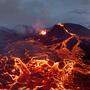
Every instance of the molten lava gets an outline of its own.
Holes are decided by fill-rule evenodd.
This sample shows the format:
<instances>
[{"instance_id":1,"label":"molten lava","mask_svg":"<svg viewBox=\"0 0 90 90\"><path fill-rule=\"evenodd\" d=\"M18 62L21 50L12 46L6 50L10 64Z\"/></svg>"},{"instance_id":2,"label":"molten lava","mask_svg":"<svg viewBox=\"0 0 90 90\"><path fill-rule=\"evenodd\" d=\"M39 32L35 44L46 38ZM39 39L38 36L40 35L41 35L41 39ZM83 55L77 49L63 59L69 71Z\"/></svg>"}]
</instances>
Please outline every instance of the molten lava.
<instances>
[{"instance_id":1,"label":"molten lava","mask_svg":"<svg viewBox=\"0 0 90 90\"><path fill-rule=\"evenodd\" d=\"M47 31L45 30L41 30L39 34L42 35L46 35L47 33Z\"/></svg>"},{"instance_id":2,"label":"molten lava","mask_svg":"<svg viewBox=\"0 0 90 90\"><path fill-rule=\"evenodd\" d=\"M90 75L90 66L83 63L82 57L84 56L84 52L83 51L78 45L80 44L80 40L78 36L74 34L67 32L69 31L65 29L64 25L60 24L60 26L58 23L58 28L60 27L64 29L65 35L68 35L69 37L65 39L64 38L62 42L60 38L57 43L53 43L49 45L46 44L40 41L39 40L43 38L43 37L35 39L30 39L32 38L22 41L18 42L18 43L16 42L12 45L16 45L11 48L9 48L11 53L9 54L11 55L5 56L1 55L0 58L0 90L2 89L9 90L89 90L90 88L86 86L84 87L83 81L80 82L77 75L80 73L79 75L83 75L85 76ZM33 51L35 52L28 50L30 49L25 48L25 56L23 57L15 57L17 56L13 54L12 51L19 49L19 45L21 47L25 46L25 42L28 45L36 46L33 48L38 48L36 53L36 51ZM52 39L51 41L51 36L48 42L56 42L57 38L56 36L55 38L53 33ZM48 32L44 30L43 30L38 34L41 35L46 35ZM27 59L27 63L26 61ZM62 36L62 33L61 34ZM46 37L47 39L47 36Z\"/></svg>"}]
</instances>

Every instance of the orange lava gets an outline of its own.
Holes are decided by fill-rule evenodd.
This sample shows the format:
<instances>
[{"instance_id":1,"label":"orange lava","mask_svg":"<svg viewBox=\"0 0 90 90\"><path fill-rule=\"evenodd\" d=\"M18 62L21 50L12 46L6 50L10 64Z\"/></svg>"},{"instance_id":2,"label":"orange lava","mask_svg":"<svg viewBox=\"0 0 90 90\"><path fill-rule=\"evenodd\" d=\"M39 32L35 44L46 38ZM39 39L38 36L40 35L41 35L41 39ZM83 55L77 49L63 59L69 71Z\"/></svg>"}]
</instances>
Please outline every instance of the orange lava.
<instances>
[{"instance_id":1,"label":"orange lava","mask_svg":"<svg viewBox=\"0 0 90 90\"><path fill-rule=\"evenodd\" d=\"M4 90L2 89L9 90L85 90L83 86L75 83L74 81L76 73L79 73L85 75L90 75L90 66L84 64L82 58L84 54L82 49L78 47L78 46L80 42L79 37L78 37L74 34L70 33L65 29L64 25L60 24L66 31L68 33L72 36L68 38L61 43L55 44L48 47L49 46L45 46L42 44L40 44L40 47L45 48L44 52L43 53L37 52L39 53L35 56L30 56L29 53L25 53L28 58L28 63L24 63L24 60L26 60L26 58L16 57L12 55L10 56L0 56L0 64L3 66L0 66L0 73L2 68L2 79L0 76L0 80L2 80L0 83L0 90ZM54 61L53 58L51 58L50 58L48 53L53 52L55 51L60 59L58 61ZM77 40L77 43L71 47L69 48L67 48L67 44L74 36ZM32 40L27 40L28 44L31 43L32 43L32 45L36 43L36 41ZM42 30L40 33L40 35L46 35L47 32ZM85 89L89 90L88 87ZM26 42L25 40L24 44ZM55 59L56 59L56 57L54 58ZM21 42L20 44L22 44ZM57 48L58 47L60 48ZM54 57L54 54L53 55Z\"/></svg>"}]
</instances>

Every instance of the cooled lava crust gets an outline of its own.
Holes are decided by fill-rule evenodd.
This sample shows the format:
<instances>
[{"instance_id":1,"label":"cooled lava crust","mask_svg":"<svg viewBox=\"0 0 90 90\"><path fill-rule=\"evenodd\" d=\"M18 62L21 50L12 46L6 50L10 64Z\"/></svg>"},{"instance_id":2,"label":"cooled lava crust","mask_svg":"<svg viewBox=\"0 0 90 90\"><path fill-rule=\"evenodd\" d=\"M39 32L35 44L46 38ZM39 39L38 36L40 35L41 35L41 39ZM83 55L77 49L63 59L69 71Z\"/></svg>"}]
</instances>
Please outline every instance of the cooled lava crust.
<instances>
[{"instance_id":1,"label":"cooled lava crust","mask_svg":"<svg viewBox=\"0 0 90 90\"><path fill-rule=\"evenodd\" d=\"M90 33L89 29L79 25L67 23L63 24L59 23L50 28L45 28L40 30L34 34L32 33L26 37L25 38L25 35L23 39L20 38L19 40L14 39L14 40L11 44L10 40L8 40L8 44L5 45L7 46L3 49L3 53L1 53L0 58L0 90L46 90L90 90Z\"/></svg>"}]
</instances>

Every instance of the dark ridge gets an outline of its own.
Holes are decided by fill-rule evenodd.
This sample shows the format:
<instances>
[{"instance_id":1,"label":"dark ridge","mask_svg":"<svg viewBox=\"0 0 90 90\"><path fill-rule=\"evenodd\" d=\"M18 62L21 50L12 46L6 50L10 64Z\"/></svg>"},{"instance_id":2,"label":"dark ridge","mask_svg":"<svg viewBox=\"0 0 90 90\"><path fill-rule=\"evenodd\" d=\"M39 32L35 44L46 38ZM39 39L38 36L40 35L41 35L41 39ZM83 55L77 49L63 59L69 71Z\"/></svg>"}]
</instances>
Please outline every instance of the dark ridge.
<instances>
[{"instance_id":1,"label":"dark ridge","mask_svg":"<svg viewBox=\"0 0 90 90\"><path fill-rule=\"evenodd\" d=\"M87 28L81 25L77 24L68 23L64 23L65 28L69 31L69 32L74 33L80 36L85 36L88 37L86 36L90 37L90 29Z\"/></svg>"},{"instance_id":2,"label":"dark ridge","mask_svg":"<svg viewBox=\"0 0 90 90\"><path fill-rule=\"evenodd\" d=\"M89 64L90 64L90 41L84 40L83 39L79 46L81 48L82 48L85 54L84 58L83 56L84 63Z\"/></svg>"}]
</instances>

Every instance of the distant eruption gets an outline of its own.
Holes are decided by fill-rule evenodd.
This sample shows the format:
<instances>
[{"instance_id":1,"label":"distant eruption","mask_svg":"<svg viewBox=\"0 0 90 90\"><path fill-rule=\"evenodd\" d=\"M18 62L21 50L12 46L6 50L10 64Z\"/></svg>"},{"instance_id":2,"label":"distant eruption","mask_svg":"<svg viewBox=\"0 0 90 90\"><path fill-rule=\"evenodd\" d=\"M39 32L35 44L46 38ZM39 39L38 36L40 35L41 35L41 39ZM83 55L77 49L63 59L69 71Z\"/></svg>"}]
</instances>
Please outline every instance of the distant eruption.
<instances>
[{"instance_id":1,"label":"distant eruption","mask_svg":"<svg viewBox=\"0 0 90 90\"><path fill-rule=\"evenodd\" d=\"M10 46L8 47L9 51L7 55L8 56L1 55L0 58L0 89L13 90L23 90L21 89L30 90L89 90L90 88L88 84L90 84L90 81L87 81L87 84L83 84L85 83L85 80L79 78L88 78L86 77L90 76L90 66L85 64L82 57L85 55L83 50L79 47L79 45L81 41L79 37L75 34L71 33L66 29L64 25L59 23L60 24L57 24L51 28L47 30L46 29L42 30L37 34L39 35L33 35L35 36L28 38L30 39L23 40L16 42ZM24 52L24 56L20 57L16 56L18 51L22 54L23 50ZM18 50L22 48L24 48L24 49L20 51Z\"/></svg>"}]
</instances>

